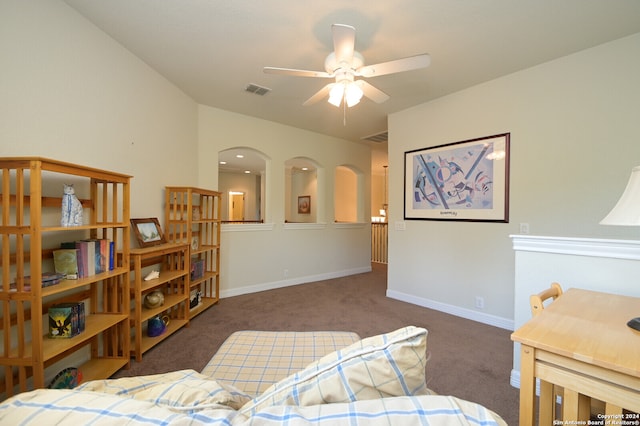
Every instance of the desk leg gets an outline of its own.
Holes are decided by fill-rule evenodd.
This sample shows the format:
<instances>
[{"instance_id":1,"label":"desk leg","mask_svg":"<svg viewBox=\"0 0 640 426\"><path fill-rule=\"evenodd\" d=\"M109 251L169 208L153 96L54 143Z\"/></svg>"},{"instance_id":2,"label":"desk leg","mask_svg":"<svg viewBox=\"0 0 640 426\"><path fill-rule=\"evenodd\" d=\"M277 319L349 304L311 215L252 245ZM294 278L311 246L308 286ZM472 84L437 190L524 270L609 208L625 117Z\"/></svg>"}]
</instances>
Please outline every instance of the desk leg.
<instances>
[{"instance_id":1,"label":"desk leg","mask_svg":"<svg viewBox=\"0 0 640 426\"><path fill-rule=\"evenodd\" d=\"M535 389L535 377L534 372L535 354L535 348L521 344L520 371L520 401L519 426L532 426L534 423Z\"/></svg>"},{"instance_id":2,"label":"desk leg","mask_svg":"<svg viewBox=\"0 0 640 426\"><path fill-rule=\"evenodd\" d=\"M589 420L590 414L590 398L584 395L580 394L576 391L565 388L563 396L563 421L585 421Z\"/></svg>"},{"instance_id":3,"label":"desk leg","mask_svg":"<svg viewBox=\"0 0 640 426\"><path fill-rule=\"evenodd\" d=\"M605 406L605 414L609 416L613 416L615 415L620 416L622 413L622 407L620 407L610 403L606 403Z\"/></svg>"},{"instance_id":4,"label":"desk leg","mask_svg":"<svg viewBox=\"0 0 640 426\"><path fill-rule=\"evenodd\" d=\"M552 425L555 418L556 409L555 408L556 403L555 398L554 385L541 379L540 382L539 411L539 418L538 425Z\"/></svg>"}]
</instances>

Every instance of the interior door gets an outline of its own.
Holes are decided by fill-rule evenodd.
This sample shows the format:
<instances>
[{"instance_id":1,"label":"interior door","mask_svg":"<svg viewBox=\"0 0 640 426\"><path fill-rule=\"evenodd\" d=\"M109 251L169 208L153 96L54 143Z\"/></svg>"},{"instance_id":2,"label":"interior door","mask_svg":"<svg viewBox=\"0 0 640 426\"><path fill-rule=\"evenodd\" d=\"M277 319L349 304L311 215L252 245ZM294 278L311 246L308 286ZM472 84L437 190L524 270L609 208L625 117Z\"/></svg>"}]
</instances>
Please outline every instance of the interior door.
<instances>
[{"instance_id":1,"label":"interior door","mask_svg":"<svg viewBox=\"0 0 640 426\"><path fill-rule=\"evenodd\" d=\"M230 221L244 221L244 200L245 194L241 192L230 192Z\"/></svg>"}]
</instances>

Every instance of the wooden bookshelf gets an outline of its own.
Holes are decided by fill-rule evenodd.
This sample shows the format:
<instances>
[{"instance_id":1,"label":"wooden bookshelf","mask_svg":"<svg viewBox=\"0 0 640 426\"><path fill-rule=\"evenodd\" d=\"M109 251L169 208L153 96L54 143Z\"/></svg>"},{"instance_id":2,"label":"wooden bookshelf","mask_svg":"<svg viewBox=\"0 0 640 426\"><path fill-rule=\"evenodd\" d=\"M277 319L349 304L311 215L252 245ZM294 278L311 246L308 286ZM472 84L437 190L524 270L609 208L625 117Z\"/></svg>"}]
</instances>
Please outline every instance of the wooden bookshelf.
<instances>
[{"instance_id":1,"label":"wooden bookshelf","mask_svg":"<svg viewBox=\"0 0 640 426\"><path fill-rule=\"evenodd\" d=\"M1 196L0 201L0 236L2 251L0 262L0 319L2 338L0 343L1 391L6 397L35 388L45 388L45 370L54 363L71 361L79 356L77 352L87 347L87 360L81 365L68 365L81 368L84 379L106 378L129 364L128 307L125 302L129 294L129 242L130 176L122 174L40 157L0 157ZM114 244L116 261L112 270L79 279L65 279L51 286L42 287L41 273L53 271L52 251L59 248L59 242L78 239L110 239ZM85 303L86 326L84 331L75 337L64 339L49 339L48 308L54 304L69 301ZM73 184L87 193L77 194L82 203L84 219L83 226L60 227L63 182ZM24 279L31 276L29 285Z\"/></svg>"}]
</instances>

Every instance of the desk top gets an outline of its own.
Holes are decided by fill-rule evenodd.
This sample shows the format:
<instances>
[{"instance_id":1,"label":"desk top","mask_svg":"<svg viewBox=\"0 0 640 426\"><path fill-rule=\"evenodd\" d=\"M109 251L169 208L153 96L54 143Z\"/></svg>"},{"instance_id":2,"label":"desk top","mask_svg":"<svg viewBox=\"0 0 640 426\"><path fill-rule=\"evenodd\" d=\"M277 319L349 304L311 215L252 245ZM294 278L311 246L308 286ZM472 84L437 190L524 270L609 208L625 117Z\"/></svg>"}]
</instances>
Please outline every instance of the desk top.
<instances>
[{"instance_id":1,"label":"desk top","mask_svg":"<svg viewBox=\"0 0 640 426\"><path fill-rule=\"evenodd\" d=\"M632 329L625 324L632 318L640 316L640 298L571 288L548 306L537 316L530 320L512 334L512 340L533 347L636 377L640 377L640 332Z\"/></svg>"}]
</instances>

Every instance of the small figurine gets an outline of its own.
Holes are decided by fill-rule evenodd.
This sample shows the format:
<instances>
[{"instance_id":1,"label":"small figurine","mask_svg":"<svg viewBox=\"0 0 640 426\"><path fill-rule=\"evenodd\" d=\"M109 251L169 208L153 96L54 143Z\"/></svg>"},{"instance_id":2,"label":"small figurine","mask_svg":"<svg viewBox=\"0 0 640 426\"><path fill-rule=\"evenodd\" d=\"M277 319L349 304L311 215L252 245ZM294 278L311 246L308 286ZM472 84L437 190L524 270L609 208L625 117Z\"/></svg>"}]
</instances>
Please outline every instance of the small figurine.
<instances>
[{"instance_id":1,"label":"small figurine","mask_svg":"<svg viewBox=\"0 0 640 426\"><path fill-rule=\"evenodd\" d=\"M155 290L145 295L144 300L144 304L145 308L149 309L153 309L158 307L164 305L164 295L161 290Z\"/></svg>"},{"instance_id":2,"label":"small figurine","mask_svg":"<svg viewBox=\"0 0 640 426\"><path fill-rule=\"evenodd\" d=\"M198 306L201 302L201 292L202 291L198 290L195 295L193 299L190 300L190 309L192 309Z\"/></svg>"},{"instance_id":3,"label":"small figurine","mask_svg":"<svg viewBox=\"0 0 640 426\"><path fill-rule=\"evenodd\" d=\"M143 279L146 281L150 281L150 280L159 278L159 271L153 270Z\"/></svg>"},{"instance_id":4,"label":"small figurine","mask_svg":"<svg viewBox=\"0 0 640 426\"><path fill-rule=\"evenodd\" d=\"M83 208L81 203L75 194L74 185L64 184L64 187L62 201L62 211L61 226L66 227L77 226L81 226L83 222Z\"/></svg>"}]
</instances>

